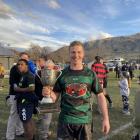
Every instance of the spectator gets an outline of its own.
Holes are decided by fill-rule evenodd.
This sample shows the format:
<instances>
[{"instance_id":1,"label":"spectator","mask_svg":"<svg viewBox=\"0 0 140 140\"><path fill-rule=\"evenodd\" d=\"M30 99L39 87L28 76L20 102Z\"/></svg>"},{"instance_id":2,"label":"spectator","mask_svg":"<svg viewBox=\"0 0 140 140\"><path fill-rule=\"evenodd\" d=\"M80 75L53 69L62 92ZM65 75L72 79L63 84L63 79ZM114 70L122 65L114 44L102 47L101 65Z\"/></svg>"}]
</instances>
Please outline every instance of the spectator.
<instances>
[{"instance_id":1,"label":"spectator","mask_svg":"<svg viewBox=\"0 0 140 140\"><path fill-rule=\"evenodd\" d=\"M49 131L50 124L52 119L52 113L45 113L47 114L43 114L41 120L41 135L42 139L40 140L47 140L49 136L51 133L51 131ZM35 92L37 96L38 96L40 101L41 101L43 97L42 92L43 86L40 80L41 75L41 71L40 70L38 71L37 72L35 79ZM40 68L43 69L46 67L48 68L52 68L54 67L54 63L50 60L47 61L47 58L43 56L42 55L39 59L38 63Z\"/></svg>"},{"instance_id":2,"label":"spectator","mask_svg":"<svg viewBox=\"0 0 140 140\"><path fill-rule=\"evenodd\" d=\"M129 68L128 63L125 63L122 67L121 71L125 71L128 72L129 70Z\"/></svg>"},{"instance_id":3,"label":"spectator","mask_svg":"<svg viewBox=\"0 0 140 140\"><path fill-rule=\"evenodd\" d=\"M120 78L121 69L119 65L117 63L115 68L116 74L116 78Z\"/></svg>"},{"instance_id":4,"label":"spectator","mask_svg":"<svg viewBox=\"0 0 140 140\"><path fill-rule=\"evenodd\" d=\"M33 73L34 75L37 71L37 68L33 62L33 61L30 60L30 58L29 54L25 52L21 52L20 54L20 58L23 59L27 60L28 62L29 71Z\"/></svg>"},{"instance_id":5,"label":"spectator","mask_svg":"<svg viewBox=\"0 0 140 140\"><path fill-rule=\"evenodd\" d=\"M14 84L18 84L20 80L21 75L18 70L17 65L15 65L11 68L10 73L9 82L10 86L9 91L9 95L7 96L7 100L9 100L10 104L10 112L7 124L6 139L7 140L13 140L15 139L15 135L19 136L23 136L24 132L23 125L19 118L19 116L17 112L17 105L16 96L17 92L15 91L14 90Z\"/></svg>"},{"instance_id":6,"label":"spectator","mask_svg":"<svg viewBox=\"0 0 140 140\"><path fill-rule=\"evenodd\" d=\"M10 86L9 90L9 94L6 99L9 100L10 104L10 112L7 124L6 138L7 140L11 140L15 139L15 135L17 136L21 136L23 137L24 132L23 125L19 118L19 116L17 112L17 102L15 98L17 94L17 93L14 89L14 85L19 83L21 76L21 75L18 70L17 64L13 66L10 71L9 84ZM23 53L20 53L19 57L21 58L19 59L24 59L28 61L28 66L30 70L32 70L33 74L34 72L35 74L36 68L32 61L29 60L29 55L25 52L21 52Z\"/></svg>"},{"instance_id":7,"label":"spectator","mask_svg":"<svg viewBox=\"0 0 140 140\"><path fill-rule=\"evenodd\" d=\"M122 112L126 115L130 115L129 106L129 97L130 91L128 81L128 76L129 76L127 72L122 72L120 81L119 82L120 93L122 97L123 107L123 108Z\"/></svg>"},{"instance_id":8,"label":"spectator","mask_svg":"<svg viewBox=\"0 0 140 140\"><path fill-rule=\"evenodd\" d=\"M4 86L3 79L4 81L5 70L4 65L3 67L2 63L0 63L0 90L2 90Z\"/></svg>"},{"instance_id":9,"label":"spectator","mask_svg":"<svg viewBox=\"0 0 140 140\"><path fill-rule=\"evenodd\" d=\"M99 81L101 85L101 86L103 89L104 96L105 96L109 103L109 108L112 108L112 101L109 95L109 93L108 95L106 91L107 85L107 75L108 71L107 68L103 63L103 58L99 56L96 56L95 59L95 63L93 63L91 67L92 71L94 71L97 75L98 79L99 77Z\"/></svg>"},{"instance_id":10,"label":"spectator","mask_svg":"<svg viewBox=\"0 0 140 140\"><path fill-rule=\"evenodd\" d=\"M134 68L132 64L130 64L129 68L129 72L131 80L133 79L134 75L133 70L134 72Z\"/></svg>"},{"instance_id":11,"label":"spectator","mask_svg":"<svg viewBox=\"0 0 140 140\"><path fill-rule=\"evenodd\" d=\"M35 88L35 78L33 74L29 71L28 65L28 61L24 59L20 59L18 62L18 69L21 75L20 82L14 85L14 89L17 93L16 97L17 101L17 105L18 113L20 118L23 123L24 130L26 139L29 140L34 140L35 134L35 125L32 119L32 115L34 112L34 111L38 104L38 100L34 92Z\"/></svg>"}]
</instances>

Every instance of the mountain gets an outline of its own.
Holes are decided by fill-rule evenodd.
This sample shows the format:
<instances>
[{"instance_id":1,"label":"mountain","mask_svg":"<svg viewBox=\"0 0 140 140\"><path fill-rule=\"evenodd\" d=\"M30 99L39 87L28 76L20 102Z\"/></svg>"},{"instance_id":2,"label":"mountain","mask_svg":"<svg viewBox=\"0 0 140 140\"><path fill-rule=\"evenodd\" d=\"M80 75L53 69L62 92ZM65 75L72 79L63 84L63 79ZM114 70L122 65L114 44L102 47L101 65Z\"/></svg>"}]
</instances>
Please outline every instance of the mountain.
<instances>
[{"instance_id":1,"label":"mountain","mask_svg":"<svg viewBox=\"0 0 140 140\"><path fill-rule=\"evenodd\" d=\"M84 43L86 55L86 61L88 62L94 60L94 57L97 55L99 55L105 58L105 59L109 59L115 57L125 57L123 58L130 60L128 59L138 58L140 54L140 33L138 33L133 35L127 36L123 36L108 38L99 40L89 41L88 41ZM68 60L68 46L64 46L66 47L61 48L56 51L51 53L50 55L55 61L60 62L67 62Z\"/></svg>"}]
</instances>

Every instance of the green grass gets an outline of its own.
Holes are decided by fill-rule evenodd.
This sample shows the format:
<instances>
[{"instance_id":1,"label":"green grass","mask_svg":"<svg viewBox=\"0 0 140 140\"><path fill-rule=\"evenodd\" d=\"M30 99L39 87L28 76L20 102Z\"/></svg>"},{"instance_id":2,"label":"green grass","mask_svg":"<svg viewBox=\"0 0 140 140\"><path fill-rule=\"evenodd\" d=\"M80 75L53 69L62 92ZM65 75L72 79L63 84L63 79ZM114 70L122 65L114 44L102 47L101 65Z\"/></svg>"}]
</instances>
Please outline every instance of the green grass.
<instances>
[{"instance_id":1,"label":"green grass","mask_svg":"<svg viewBox=\"0 0 140 140\"><path fill-rule=\"evenodd\" d=\"M118 85L118 81L115 77L115 73L114 72L110 72L112 73L109 73L108 83L108 87L107 90L111 97L112 97L113 103L113 108L111 109L109 109L109 113L110 119L111 129L110 133L114 130L132 121L134 112L133 114L134 99L135 93L138 92L138 87L137 82L136 84L137 79L134 79L132 82L131 92L129 97L130 103L130 108L131 114L130 116L126 116L121 113L122 109L122 105L121 98L119 91ZM5 79L5 86L3 91L0 91L0 140L4 140L5 136L6 130L7 121L9 113L9 109L5 104L5 98L8 93L8 79ZM101 116L96 110L97 106L95 103L94 110L94 131L93 136L94 134L94 140L96 140L104 136L102 134L101 131ZM131 127L127 129L118 133L118 134L113 136L110 140L130 140L133 132L133 128ZM56 134L56 130L58 114L56 113L54 113L53 120L50 128L53 132L52 136L51 136L50 140L55 140ZM136 75L137 75L140 73L139 71L135 71ZM35 121L38 122L38 120L37 116L36 118L35 116ZM16 140L24 140L23 138L21 139L21 138ZM96 102L96 99L94 99L94 102ZM37 127L38 125L38 123L37 122Z\"/></svg>"}]
</instances>

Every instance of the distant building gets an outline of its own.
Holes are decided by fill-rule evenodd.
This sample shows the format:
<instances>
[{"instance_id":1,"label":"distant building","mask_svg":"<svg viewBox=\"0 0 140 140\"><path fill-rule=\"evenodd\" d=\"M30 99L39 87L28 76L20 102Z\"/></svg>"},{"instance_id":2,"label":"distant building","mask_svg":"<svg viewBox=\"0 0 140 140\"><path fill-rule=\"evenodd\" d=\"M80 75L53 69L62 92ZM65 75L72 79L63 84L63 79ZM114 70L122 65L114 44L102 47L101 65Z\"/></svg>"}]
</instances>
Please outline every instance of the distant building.
<instances>
[{"instance_id":1,"label":"distant building","mask_svg":"<svg viewBox=\"0 0 140 140\"><path fill-rule=\"evenodd\" d=\"M13 64L14 62L14 52L10 49L8 47L4 47L0 42L0 63L2 63L5 68L5 69L9 70Z\"/></svg>"},{"instance_id":2,"label":"distant building","mask_svg":"<svg viewBox=\"0 0 140 140\"><path fill-rule=\"evenodd\" d=\"M124 58L119 57L115 57L115 58L108 60L107 59L107 63L113 63L115 65L119 65L120 67L125 60L124 59Z\"/></svg>"}]
</instances>

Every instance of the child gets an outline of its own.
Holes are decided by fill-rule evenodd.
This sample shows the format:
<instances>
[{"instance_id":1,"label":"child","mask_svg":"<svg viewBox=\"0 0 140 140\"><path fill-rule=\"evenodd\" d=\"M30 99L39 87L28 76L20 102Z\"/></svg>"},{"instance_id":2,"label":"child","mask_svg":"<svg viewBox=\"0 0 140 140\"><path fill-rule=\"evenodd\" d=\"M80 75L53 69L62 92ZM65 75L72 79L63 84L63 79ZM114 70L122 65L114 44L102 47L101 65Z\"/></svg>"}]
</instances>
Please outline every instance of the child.
<instances>
[{"instance_id":1,"label":"child","mask_svg":"<svg viewBox=\"0 0 140 140\"><path fill-rule=\"evenodd\" d=\"M123 108L122 112L126 115L130 115L129 108L129 97L128 99L130 92L128 80L129 74L128 72L122 72L120 81L119 82L120 93L122 97L123 107Z\"/></svg>"}]
</instances>

